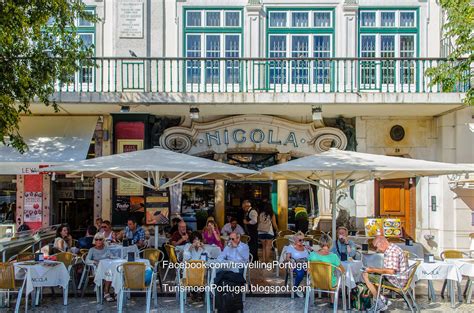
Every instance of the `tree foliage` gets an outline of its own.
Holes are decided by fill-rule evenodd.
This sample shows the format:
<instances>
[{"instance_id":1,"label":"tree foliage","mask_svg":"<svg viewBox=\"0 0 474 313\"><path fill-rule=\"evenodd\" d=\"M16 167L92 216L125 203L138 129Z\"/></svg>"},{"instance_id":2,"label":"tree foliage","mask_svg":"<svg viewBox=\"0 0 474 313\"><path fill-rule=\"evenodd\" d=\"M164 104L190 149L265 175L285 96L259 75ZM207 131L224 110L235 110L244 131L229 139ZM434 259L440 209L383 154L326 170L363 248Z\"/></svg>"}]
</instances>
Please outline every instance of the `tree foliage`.
<instances>
[{"instance_id":1,"label":"tree foliage","mask_svg":"<svg viewBox=\"0 0 474 313\"><path fill-rule=\"evenodd\" d=\"M86 47L76 33L75 21L80 18L92 22L97 22L97 17L84 10L85 6L81 1L75 0L0 0L0 143L11 145L23 153L27 148L19 132L19 124L21 115L30 114L30 103L38 100L47 106L51 106L58 112L58 105L49 99L54 91L55 84L59 81L64 82L71 81L74 74L82 66L87 63L87 58L92 55L92 47Z\"/></svg>"},{"instance_id":2,"label":"tree foliage","mask_svg":"<svg viewBox=\"0 0 474 313\"><path fill-rule=\"evenodd\" d=\"M439 0L440 4L446 15L446 22L443 27L444 41L452 44L452 49L448 56L448 62L439 63L437 67L426 70L426 74L432 78L431 85L440 85L443 91L449 92L456 91L466 91L467 93L465 100L467 104L474 105L473 73L474 51L474 7L470 0Z\"/></svg>"}]
</instances>

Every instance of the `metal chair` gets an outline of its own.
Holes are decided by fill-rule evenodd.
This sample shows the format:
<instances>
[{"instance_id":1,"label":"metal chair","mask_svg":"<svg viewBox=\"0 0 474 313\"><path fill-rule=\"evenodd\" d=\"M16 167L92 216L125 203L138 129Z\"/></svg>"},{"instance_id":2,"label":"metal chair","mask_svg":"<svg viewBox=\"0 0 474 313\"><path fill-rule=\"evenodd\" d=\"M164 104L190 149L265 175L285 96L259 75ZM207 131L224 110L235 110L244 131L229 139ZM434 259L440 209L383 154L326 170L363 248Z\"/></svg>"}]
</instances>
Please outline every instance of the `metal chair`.
<instances>
[{"instance_id":1,"label":"metal chair","mask_svg":"<svg viewBox=\"0 0 474 313\"><path fill-rule=\"evenodd\" d=\"M291 230L287 229L288 230L283 230L279 231L278 236L279 237L283 237L289 235L293 235L297 232L295 232Z\"/></svg>"},{"instance_id":2,"label":"metal chair","mask_svg":"<svg viewBox=\"0 0 474 313\"><path fill-rule=\"evenodd\" d=\"M470 258L470 254L469 252L465 252L458 250L445 250L441 252L440 257L443 261L446 259L455 259ZM447 284L447 280L444 280L441 292L441 295L444 299L444 293L446 289ZM470 279L468 277L468 280L464 294L464 296L467 292L471 283ZM459 296L462 292L461 283L457 282L457 286L459 294ZM462 295L461 297L460 295L460 297L462 302Z\"/></svg>"},{"instance_id":3,"label":"metal chair","mask_svg":"<svg viewBox=\"0 0 474 313\"><path fill-rule=\"evenodd\" d=\"M77 290L75 274L73 268L74 270L74 264L75 266L78 259L77 256L72 253L68 252L61 252L54 255L55 256L57 261L63 263L68 271L69 275L70 275L73 287L75 297L76 295L77 297Z\"/></svg>"},{"instance_id":4,"label":"metal chair","mask_svg":"<svg viewBox=\"0 0 474 313\"><path fill-rule=\"evenodd\" d=\"M6 263L0 263L0 293L6 293L7 304L9 305L10 293L17 293L17 298L15 306L15 313L18 313L20 306L22 293L26 283L26 279L22 279L21 286L17 286L15 280L15 276L14 265L10 263L4 262ZM26 298L25 305L25 312L27 311L28 305L28 301Z\"/></svg>"},{"instance_id":5,"label":"metal chair","mask_svg":"<svg viewBox=\"0 0 474 313\"><path fill-rule=\"evenodd\" d=\"M308 265L307 281L307 285L305 299L305 304L304 313L308 312L309 308L309 304L310 298L314 297L314 291L329 293L334 295L334 301L333 308L335 313L337 312L338 302L338 294L341 289L342 274L341 269L331 264L322 262L309 262ZM332 280L333 275L336 275L336 285L333 285Z\"/></svg>"},{"instance_id":6,"label":"metal chair","mask_svg":"<svg viewBox=\"0 0 474 313\"><path fill-rule=\"evenodd\" d=\"M163 292L162 279L161 281L160 268L164 258L164 256L163 252L158 249L150 248L148 248L141 251L141 253L143 258L149 260L150 264L153 268L156 276L157 276L159 283L161 292L162 290Z\"/></svg>"},{"instance_id":7,"label":"metal chair","mask_svg":"<svg viewBox=\"0 0 474 313\"><path fill-rule=\"evenodd\" d=\"M187 295L186 288L199 287L206 287L208 284L206 272L205 262L198 260L193 260L188 262L189 266L185 267L185 271L183 273L183 278L178 278L180 289L179 287L180 312L183 313L185 312L184 306L186 302L186 297ZM210 306L210 295L209 288L205 288L206 304L206 312L208 313L211 311Z\"/></svg>"},{"instance_id":8,"label":"metal chair","mask_svg":"<svg viewBox=\"0 0 474 313\"><path fill-rule=\"evenodd\" d=\"M16 256L16 260L17 262L30 261L35 259L35 255L33 253L29 252L23 252L25 253L20 253Z\"/></svg>"},{"instance_id":9,"label":"metal chair","mask_svg":"<svg viewBox=\"0 0 474 313\"><path fill-rule=\"evenodd\" d=\"M165 244L165 249L168 255L169 261L171 263L175 264L175 265L179 263L177 257L176 253L175 248L174 246L169 244ZM166 281L166 278L170 268L170 266L168 266L165 272L165 274L163 278L163 281ZM177 273L178 275L178 270L175 266Z\"/></svg>"},{"instance_id":10,"label":"metal chair","mask_svg":"<svg viewBox=\"0 0 474 313\"><path fill-rule=\"evenodd\" d=\"M126 262L118 267L117 269L122 275L123 283L122 287L118 293L118 312L122 313L123 309L123 305L126 298L123 293L137 293L142 292L146 293L146 313L150 312L151 303L151 299L152 293L154 300L154 306L157 307L156 288L156 281L154 278L155 273L153 271L150 283L146 286L145 277L146 265L141 262ZM156 290L151 290L154 288Z\"/></svg>"},{"instance_id":11,"label":"metal chair","mask_svg":"<svg viewBox=\"0 0 474 313\"><path fill-rule=\"evenodd\" d=\"M280 257L284 247L289 245L290 244L289 239L282 237L278 237L272 241L272 245L275 255L275 261L278 262L279 262ZM275 267L276 273L276 277L279 277L279 267L277 266Z\"/></svg>"},{"instance_id":12,"label":"metal chair","mask_svg":"<svg viewBox=\"0 0 474 313\"><path fill-rule=\"evenodd\" d=\"M409 308L412 312L416 312L420 310L415 300L414 291L412 287L412 282L414 278L417 269L421 262L417 260L417 262L411 265L406 271L392 275L388 274L384 274L380 275L379 283L373 284L378 287L377 298L376 296L374 311L375 313L377 310L377 304L381 293L385 289L392 291L399 294L403 297ZM397 278L392 282L392 285L385 285L382 283L384 278L388 278L389 277ZM395 283L393 282L399 282L400 277L405 277L408 276L407 282L403 285ZM411 298L412 304L409 303Z\"/></svg>"},{"instance_id":13,"label":"metal chair","mask_svg":"<svg viewBox=\"0 0 474 313\"><path fill-rule=\"evenodd\" d=\"M248 235L241 235L240 238L241 242L246 243L244 244L248 244L251 239L252 238Z\"/></svg>"}]
</instances>

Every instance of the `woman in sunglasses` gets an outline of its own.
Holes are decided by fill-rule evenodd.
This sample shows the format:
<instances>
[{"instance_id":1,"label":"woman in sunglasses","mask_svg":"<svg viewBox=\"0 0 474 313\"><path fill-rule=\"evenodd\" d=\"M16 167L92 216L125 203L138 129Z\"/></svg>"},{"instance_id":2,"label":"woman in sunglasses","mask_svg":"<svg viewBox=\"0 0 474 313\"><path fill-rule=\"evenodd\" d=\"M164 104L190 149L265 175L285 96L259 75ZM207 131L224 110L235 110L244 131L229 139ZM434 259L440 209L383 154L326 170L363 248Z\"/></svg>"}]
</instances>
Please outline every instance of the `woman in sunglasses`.
<instances>
[{"instance_id":1,"label":"woman in sunglasses","mask_svg":"<svg viewBox=\"0 0 474 313\"><path fill-rule=\"evenodd\" d=\"M85 262L87 264L92 264L97 266L100 260L105 259L109 257L109 255L105 240L105 236L101 233L96 233L94 237L93 244L94 242L94 247L90 249L87 255ZM109 292L111 284L111 281L104 281L104 298L107 302L111 302L115 300L113 296Z\"/></svg>"},{"instance_id":2,"label":"woman in sunglasses","mask_svg":"<svg viewBox=\"0 0 474 313\"><path fill-rule=\"evenodd\" d=\"M306 274L306 264L308 259L309 253L308 249L304 245L304 234L300 231L294 235L293 240L293 245L290 245L286 251L286 260L292 263L294 268L293 272L295 276L294 279L294 286L297 287L301 282ZM296 295L301 298L305 295L300 291L296 291Z\"/></svg>"},{"instance_id":3,"label":"woman in sunglasses","mask_svg":"<svg viewBox=\"0 0 474 313\"><path fill-rule=\"evenodd\" d=\"M111 242L116 242L116 236L115 232L113 232L110 221L107 220L102 222L100 231L104 236L106 241Z\"/></svg>"}]
</instances>

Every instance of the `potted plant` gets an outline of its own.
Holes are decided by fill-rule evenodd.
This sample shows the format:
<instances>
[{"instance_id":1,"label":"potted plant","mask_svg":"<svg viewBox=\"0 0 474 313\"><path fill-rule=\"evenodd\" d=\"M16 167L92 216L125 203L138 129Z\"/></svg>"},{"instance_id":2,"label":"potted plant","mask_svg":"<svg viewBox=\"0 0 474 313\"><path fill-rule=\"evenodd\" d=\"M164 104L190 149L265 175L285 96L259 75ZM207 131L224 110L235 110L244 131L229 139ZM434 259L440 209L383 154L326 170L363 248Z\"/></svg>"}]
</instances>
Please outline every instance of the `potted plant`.
<instances>
[{"instance_id":1,"label":"potted plant","mask_svg":"<svg viewBox=\"0 0 474 313\"><path fill-rule=\"evenodd\" d=\"M302 231L303 233L307 233L309 223L308 218L308 214L306 208L302 207L298 207L294 209L295 213L295 225L296 231Z\"/></svg>"}]
</instances>

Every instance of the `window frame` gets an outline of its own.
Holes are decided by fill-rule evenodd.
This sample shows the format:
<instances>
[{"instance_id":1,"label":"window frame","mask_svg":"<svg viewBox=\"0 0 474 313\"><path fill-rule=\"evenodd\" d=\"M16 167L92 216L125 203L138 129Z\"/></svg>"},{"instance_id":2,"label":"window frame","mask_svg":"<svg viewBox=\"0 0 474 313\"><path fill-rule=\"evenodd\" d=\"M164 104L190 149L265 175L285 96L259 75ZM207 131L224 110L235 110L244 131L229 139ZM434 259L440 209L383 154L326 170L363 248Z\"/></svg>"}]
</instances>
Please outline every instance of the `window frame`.
<instances>
[{"instance_id":1,"label":"window frame","mask_svg":"<svg viewBox=\"0 0 474 313\"><path fill-rule=\"evenodd\" d=\"M295 29L302 29L306 28L311 27L312 23L311 22L311 16L310 11L306 11L294 10L293 11L289 11L287 12L292 14L287 14L288 17L288 15L290 16L290 20L289 27ZM306 26L294 26L293 23L293 14L298 14L300 13L306 13L308 18L307 21L308 25Z\"/></svg>"},{"instance_id":2,"label":"window frame","mask_svg":"<svg viewBox=\"0 0 474 313\"><path fill-rule=\"evenodd\" d=\"M230 28L241 28L242 26L242 11L238 10L223 10L223 26L221 27ZM227 13L238 13L239 16L238 17L239 24L236 26L233 25L231 26L226 25L226 18Z\"/></svg>"},{"instance_id":3,"label":"window frame","mask_svg":"<svg viewBox=\"0 0 474 313\"><path fill-rule=\"evenodd\" d=\"M327 10L316 10L312 12L312 22L310 27L321 29L333 28L333 11ZM318 13L328 13L330 18L329 20L330 20L329 26L316 26L315 21L316 23L316 20L315 15Z\"/></svg>"},{"instance_id":4,"label":"window frame","mask_svg":"<svg viewBox=\"0 0 474 313\"><path fill-rule=\"evenodd\" d=\"M191 9L193 10L186 10L185 17L185 28L194 28L203 27L203 11L201 10L197 10ZM191 13L199 13L200 15L200 25L189 25L188 23L190 19L188 19L188 14Z\"/></svg>"},{"instance_id":5,"label":"window frame","mask_svg":"<svg viewBox=\"0 0 474 313\"><path fill-rule=\"evenodd\" d=\"M291 25L290 20L289 12L288 11L284 11L277 10L273 11L269 11L268 14L268 28L275 29L282 29L290 27L287 25ZM285 25L281 26L271 26L272 16L272 14L278 14L282 14L284 13L286 17L285 21Z\"/></svg>"}]
</instances>

